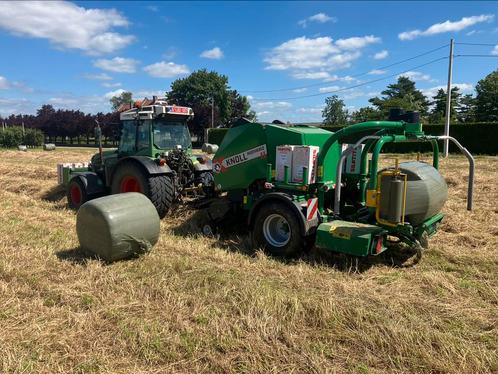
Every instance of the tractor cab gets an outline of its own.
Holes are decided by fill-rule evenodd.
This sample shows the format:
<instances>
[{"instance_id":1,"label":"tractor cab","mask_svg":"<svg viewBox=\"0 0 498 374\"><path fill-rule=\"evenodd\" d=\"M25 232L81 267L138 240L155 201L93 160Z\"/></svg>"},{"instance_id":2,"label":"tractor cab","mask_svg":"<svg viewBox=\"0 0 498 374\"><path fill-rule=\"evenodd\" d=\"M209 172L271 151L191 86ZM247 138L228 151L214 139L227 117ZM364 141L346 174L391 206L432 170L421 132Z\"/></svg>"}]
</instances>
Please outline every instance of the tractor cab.
<instances>
[{"instance_id":1,"label":"tractor cab","mask_svg":"<svg viewBox=\"0 0 498 374\"><path fill-rule=\"evenodd\" d=\"M121 136L118 151L118 157L125 157L133 155L138 156L156 157L167 151L181 149L190 154L192 149L192 144L187 124L187 122L193 115L192 108L167 105L160 103L137 108L133 108L120 114L120 118L122 122Z\"/></svg>"}]
</instances>

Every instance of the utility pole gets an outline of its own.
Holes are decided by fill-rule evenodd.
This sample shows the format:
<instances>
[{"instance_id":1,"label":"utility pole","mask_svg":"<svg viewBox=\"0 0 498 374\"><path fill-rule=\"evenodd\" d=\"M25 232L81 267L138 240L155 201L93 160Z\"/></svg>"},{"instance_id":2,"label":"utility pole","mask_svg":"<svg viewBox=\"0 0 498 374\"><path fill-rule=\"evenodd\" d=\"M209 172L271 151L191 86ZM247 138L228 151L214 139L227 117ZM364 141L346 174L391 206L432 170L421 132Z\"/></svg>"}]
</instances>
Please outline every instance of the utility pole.
<instances>
[{"instance_id":1,"label":"utility pole","mask_svg":"<svg viewBox=\"0 0 498 374\"><path fill-rule=\"evenodd\" d=\"M451 95L452 77L453 61L453 57L454 39L451 39L450 44L449 62L448 73L447 90L446 113L444 133L445 136L449 136L450 123L451 117ZM443 155L445 158L448 156L449 148L449 139L444 139L444 148Z\"/></svg>"},{"instance_id":2,"label":"utility pole","mask_svg":"<svg viewBox=\"0 0 498 374\"><path fill-rule=\"evenodd\" d=\"M212 97L211 100L211 128L214 128L214 97Z\"/></svg>"}]
</instances>

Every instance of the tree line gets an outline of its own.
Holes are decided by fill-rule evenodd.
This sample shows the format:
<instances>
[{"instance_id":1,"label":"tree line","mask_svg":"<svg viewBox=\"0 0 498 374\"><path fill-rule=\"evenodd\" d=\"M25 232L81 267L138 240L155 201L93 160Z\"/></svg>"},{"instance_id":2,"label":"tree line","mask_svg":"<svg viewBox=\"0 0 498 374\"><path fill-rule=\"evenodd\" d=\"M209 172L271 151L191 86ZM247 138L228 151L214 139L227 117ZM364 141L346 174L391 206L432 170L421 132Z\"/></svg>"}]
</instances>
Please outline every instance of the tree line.
<instances>
[{"instance_id":1,"label":"tree line","mask_svg":"<svg viewBox=\"0 0 498 374\"><path fill-rule=\"evenodd\" d=\"M323 121L324 125L342 125L367 121L387 119L390 108L399 108L409 111L416 111L420 112L423 122L431 124L443 124L446 116L446 104L447 96L445 90L439 89L433 97L427 98L416 86L415 82L404 76L400 76L396 83L388 85L386 89L381 92L381 96L368 99L371 106L363 107L351 113L347 110L344 101L335 95L326 98L324 108L322 112ZM462 94L458 87L452 87L451 92L451 103L450 122L457 123L498 122L498 69L476 83L475 94Z\"/></svg>"},{"instance_id":2,"label":"tree line","mask_svg":"<svg viewBox=\"0 0 498 374\"><path fill-rule=\"evenodd\" d=\"M228 76L203 69L194 72L187 77L178 79L173 82L169 91L164 93L168 103L192 107L195 115L189 126L192 133L202 137L204 127L210 127L214 118L214 127L228 127L232 123L242 117L252 120L256 120L256 114L251 108L248 98L229 86ZM50 105L44 105L33 115L19 114L0 119L0 123L5 123L8 127L24 125L26 129L32 128L42 131L48 142L71 143L93 143L96 122L101 124L104 143L115 142L119 133L119 114L117 110L122 104L133 102L132 92L124 92L110 99L112 111L108 113L87 114L79 110L56 109ZM424 123L438 124L444 122L446 107L446 92L440 88L432 98L427 98L416 86L415 82L404 76L400 76L396 82L387 86L378 97L374 97L369 100L370 105L351 112L346 110L344 101L336 96L327 97L322 114L324 125L342 125L373 120L386 119L391 108L420 111ZM462 95L457 86L452 89L451 121L463 123L486 122L498 122L498 69L479 81L475 88L475 94Z\"/></svg>"}]
</instances>

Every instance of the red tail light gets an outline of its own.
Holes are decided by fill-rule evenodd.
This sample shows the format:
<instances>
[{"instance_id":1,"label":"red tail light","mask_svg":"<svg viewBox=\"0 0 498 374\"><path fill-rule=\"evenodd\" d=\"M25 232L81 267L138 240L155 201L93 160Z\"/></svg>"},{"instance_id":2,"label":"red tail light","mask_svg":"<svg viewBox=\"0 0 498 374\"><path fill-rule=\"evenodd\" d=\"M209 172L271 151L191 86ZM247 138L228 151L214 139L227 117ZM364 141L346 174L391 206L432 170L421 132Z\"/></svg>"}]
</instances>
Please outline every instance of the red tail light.
<instances>
[{"instance_id":1,"label":"red tail light","mask_svg":"<svg viewBox=\"0 0 498 374\"><path fill-rule=\"evenodd\" d=\"M383 248L383 238L384 237L380 236L377 241L375 249L376 253L377 254L381 253Z\"/></svg>"},{"instance_id":2,"label":"red tail light","mask_svg":"<svg viewBox=\"0 0 498 374\"><path fill-rule=\"evenodd\" d=\"M166 165L166 160L164 159L159 159L158 164L160 165L158 166L162 166Z\"/></svg>"}]
</instances>

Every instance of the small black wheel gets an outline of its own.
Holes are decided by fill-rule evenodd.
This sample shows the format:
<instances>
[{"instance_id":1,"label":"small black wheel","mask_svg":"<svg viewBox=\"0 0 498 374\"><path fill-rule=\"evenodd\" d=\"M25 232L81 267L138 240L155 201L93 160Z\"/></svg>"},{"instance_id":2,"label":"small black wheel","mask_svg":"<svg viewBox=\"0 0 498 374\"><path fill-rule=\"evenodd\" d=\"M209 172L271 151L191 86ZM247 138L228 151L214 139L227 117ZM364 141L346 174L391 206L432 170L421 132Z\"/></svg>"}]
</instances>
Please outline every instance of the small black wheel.
<instances>
[{"instance_id":1,"label":"small black wheel","mask_svg":"<svg viewBox=\"0 0 498 374\"><path fill-rule=\"evenodd\" d=\"M257 213L252 234L253 245L258 248L262 248L268 253L273 256L284 257L291 257L302 251L305 247L305 239L301 234L298 218L291 208L283 203L277 202L272 202L261 207Z\"/></svg>"},{"instance_id":2,"label":"small black wheel","mask_svg":"<svg viewBox=\"0 0 498 374\"><path fill-rule=\"evenodd\" d=\"M167 175L149 175L137 164L130 162L126 162L118 166L118 167L112 178L111 189L112 194L128 192L139 192L147 196L155 206L160 218L164 218L168 212L173 203L175 194L175 190L173 181L171 177Z\"/></svg>"},{"instance_id":3,"label":"small black wheel","mask_svg":"<svg viewBox=\"0 0 498 374\"><path fill-rule=\"evenodd\" d=\"M71 179L68 185L66 193L68 204L71 209L77 210L83 204L89 200L86 188L84 184L80 178L76 177Z\"/></svg>"}]
</instances>

